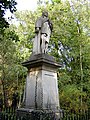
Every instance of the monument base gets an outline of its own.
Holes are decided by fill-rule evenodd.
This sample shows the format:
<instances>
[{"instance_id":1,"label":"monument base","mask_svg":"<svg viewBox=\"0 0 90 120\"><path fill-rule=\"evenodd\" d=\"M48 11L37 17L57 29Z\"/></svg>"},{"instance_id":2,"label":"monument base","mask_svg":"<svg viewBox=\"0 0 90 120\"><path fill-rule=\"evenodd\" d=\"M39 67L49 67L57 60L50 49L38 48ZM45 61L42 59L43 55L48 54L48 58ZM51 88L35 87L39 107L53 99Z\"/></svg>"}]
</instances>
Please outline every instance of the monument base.
<instances>
[{"instance_id":1,"label":"monument base","mask_svg":"<svg viewBox=\"0 0 90 120\"><path fill-rule=\"evenodd\" d=\"M23 118L24 119L25 117L25 120L43 120L43 119L45 120L49 119L50 120L62 120L60 119L64 116L61 115L63 115L62 110L54 110L56 111L50 110L36 110L23 108L19 108L17 111L17 114L18 118Z\"/></svg>"},{"instance_id":2,"label":"monument base","mask_svg":"<svg viewBox=\"0 0 90 120\"><path fill-rule=\"evenodd\" d=\"M35 120L41 120L41 117L50 117L50 120L54 120L54 117L57 120L61 119L60 118L60 115L61 113L59 109L60 108L59 103L58 85L57 78L57 69L61 67L61 65L56 62L55 61L53 57L47 54L38 54L36 55L31 55L30 59L27 61L22 63L22 65L28 68L28 72L27 76L26 83L25 91L24 100L21 107L23 108L18 109L17 112L18 116L22 116L24 117L26 116L31 117L30 120L32 119L33 120L37 117L40 118ZM32 117L36 116L35 117L35 118Z\"/></svg>"}]
</instances>

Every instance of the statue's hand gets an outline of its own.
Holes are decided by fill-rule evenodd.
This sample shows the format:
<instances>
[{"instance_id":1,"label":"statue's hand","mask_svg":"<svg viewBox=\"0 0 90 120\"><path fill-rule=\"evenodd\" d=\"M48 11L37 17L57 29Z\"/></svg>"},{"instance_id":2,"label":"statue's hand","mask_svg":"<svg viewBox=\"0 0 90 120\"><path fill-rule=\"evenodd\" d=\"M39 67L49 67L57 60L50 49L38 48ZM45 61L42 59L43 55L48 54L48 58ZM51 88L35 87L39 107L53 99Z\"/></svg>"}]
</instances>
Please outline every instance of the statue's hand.
<instances>
[{"instance_id":1,"label":"statue's hand","mask_svg":"<svg viewBox=\"0 0 90 120\"><path fill-rule=\"evenodd\" d=\"M35 33L38 33L39 32L39 28L37 28L39 27L35 28Z\"/></svg>"}]
</instances>

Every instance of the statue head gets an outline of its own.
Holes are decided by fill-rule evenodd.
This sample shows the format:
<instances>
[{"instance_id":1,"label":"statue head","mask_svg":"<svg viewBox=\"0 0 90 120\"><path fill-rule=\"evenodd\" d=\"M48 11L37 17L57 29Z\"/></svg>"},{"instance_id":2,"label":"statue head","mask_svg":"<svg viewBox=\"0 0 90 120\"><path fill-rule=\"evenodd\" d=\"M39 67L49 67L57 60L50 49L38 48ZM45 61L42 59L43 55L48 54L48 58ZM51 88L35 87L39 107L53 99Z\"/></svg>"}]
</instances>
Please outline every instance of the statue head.
<instances>
[{"instance_id":1,"label":"statue head","mask_svg":"<svg viewBox=\"0 0 90 120\"><path fill-rule=\"evenodd\" d=\"M43 11L42 14L43 18L44 16L47 17L48 17L48 12L47 11Z\"/></svg>"}]
</instances>

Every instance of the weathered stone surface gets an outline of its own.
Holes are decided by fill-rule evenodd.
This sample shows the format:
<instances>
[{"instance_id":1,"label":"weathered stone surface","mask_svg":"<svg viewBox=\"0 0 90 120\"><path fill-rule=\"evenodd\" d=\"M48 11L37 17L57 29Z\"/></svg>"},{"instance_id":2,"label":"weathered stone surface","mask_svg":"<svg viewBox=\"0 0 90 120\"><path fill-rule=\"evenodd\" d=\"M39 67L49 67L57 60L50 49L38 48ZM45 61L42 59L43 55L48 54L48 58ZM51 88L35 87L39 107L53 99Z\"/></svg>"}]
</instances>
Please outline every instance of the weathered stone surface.
<instances>
[{"instance_id":1,"label":"weathered stone surface","mask_svg":"<svg viewBox=\"0 0 90 120\"><path fill-rule=\"evenodd\" d=\"M54 57L51 56L47 54L40 54L34 55L32 54L29 59L29 60L26 61L22 63L22 65L28 68L29 70L29 68L38 67L44 65L46 65L47 67L47 65L52 67L59 68L61 67L61 65L55 61Z\"/></svg>"},{"instance_id":2,"label":"weathered stone surface","mask_svg":"<svg viewBox=\"0 0 90 120\"><path fill-rule=\"evenodd\" d=\"M29 72L31 73L28 73L26 81L26 87L25 94L26 92L25 97L25 107L28 108L35 108L35 92L36 80L36 76L34 74L36 73L33 72Z\"/></svg>"},{"instance_id":3,"label":"weathered stone surface","mask_svg":"<svg viewBox=\"0 0 90 120\"><path fill-rule=\"evenodd\" d=\"M48 12L43 11L42 16L37 19L35 25L35 37L33 43L33 54L46 53L48 52L48 45L50 37L53 27L51 20L49 20L48 13Z\"/></svg>"},{"instance_id":4,"label":"weathered stone surface","mask_svg":"<svg viewBox=\"0 0 90 120\"><path fill-rule=\"evenodd\" d=\"M55 61L53 57L46 54L40 54L36 55L32 55L29 60L23 63L23 67L24 66L28 68L28 73L26 82L25 97L24 104L26 108L41 109L51 109L55 110L59 108L59 101L58 92L57 75L57 68L61 66L61 65L56 62Z\"/></svg>"},{"instance_id":5,"label":"weathered stone surface","mask_svg":"<svg viewBox=\"0 0 90 120\"><path fill-rule=\"evenodd\" d=\"M47 110L37 110L25 108L20 108L17 110L17 114L18 118L21 117L22 117L29 120L30 119L31 120L35 120L33 119L38 120L36 119L41 120L43 119L48 120L46 119L53 120L62 120L59 118L63 118L62 114L63 115L61 108L60 110L53 110L47 109L49 110L45 109Z\"/></svg>"},{"instance_id":6,"label":"weathered stone surface","mask_svg":"<svg viewBox=\"0 0 90 120\"><path fill-rule=\"evenodd\" d=\"M44 70L42 72L42 82L43 86L42 84L43 88L43 108L47 109L51 109L54 110L59 108L59 99L58 92L57 77L57 73L55 72Z\"/></svg>"}]
</instances>

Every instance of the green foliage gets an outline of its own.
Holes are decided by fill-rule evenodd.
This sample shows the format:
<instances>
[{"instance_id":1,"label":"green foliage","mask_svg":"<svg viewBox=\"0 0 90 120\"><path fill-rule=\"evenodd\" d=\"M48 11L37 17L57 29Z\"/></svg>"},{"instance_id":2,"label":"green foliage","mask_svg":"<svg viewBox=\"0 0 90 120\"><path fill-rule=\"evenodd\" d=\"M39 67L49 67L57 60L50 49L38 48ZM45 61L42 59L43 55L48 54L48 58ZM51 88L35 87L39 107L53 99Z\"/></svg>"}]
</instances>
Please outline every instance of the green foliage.
<instances>
[{"instance_id":1,"label":"green foliage","mask_svg":"<svg viewBox=\"0 0 90 120\"><path fill-rule=\"evenodd\" d=\"M37 17L35 13L33 13L30 11L23 11L21 12L16 12L16 17L18 21L18 26L11 25L11 26L10 28L16 31L16 32L19 37L19 41L17 43L17 53L16 53L19 58L20 61L22 62L26 60L27 58L28 60L28 58L32 52L32 46L34 35L35 37L34 30L34 25L36 18ZM23 16L24 14L24 18Z\"/></svg>"},{"instance_id":2,"label":"green foliage","mask_svg":"<svg viewBox=\"0 0 90 120\"><path fill-rule=\"evenodd\" d=\"M8 23L5 19L4 17L5 13L5 11L9 9L11 13L15 12L16 11L16 7L14 6L18 3L15 2L15 0L1 0L0 3L0 31L2 31L2 29L8 27L9 24Z\"/></svg>"},{"instance_id":3,"label":"green foliage","mask_svg":"<svg viewBox=\"0 0 90 120\"><path fill-rule=\"evenodd\" d=\"M80 88L79 90L78 87L74 84L69 84L65 86L63 86L63 89L60 95L60 100L62 107L63 105L65 110L66 109L74 112L74 111L78 113L80 109L81 110L84 110L88 108L88 107L85 103L86 98L87 94L85 92L81 92ZM81 100L80 102L81 95L83 98L83 103L81 106Z\"/></svg>"},{"instance_id":4,"label":"green foliage","mask_svg":"<svg viewBox=\"0 0 90 120\"><path fill-rule=\"evenodd\" d=\"M0 91L2 92L4 101L4 105L8 106L7 105L7 100L8 102L7 98L8 96L8 99L11 99L12 95L15 90L14 87L18 85L19 84L19 80L20 82L24 77L24 76L26 73L26 69L23 68L18 61L19 61L16 55L16 49L17 51L16 46L17 48L16 44L17 45L16 41L18 41L18 37L15 33L15 31L11 31L8 27L8 29L5 29L2 35L1 37L0 35L0 74L1 86L3 87L0 87ZM22 80L21 84L23 82Z\"/></svg>"}]
</instances>

